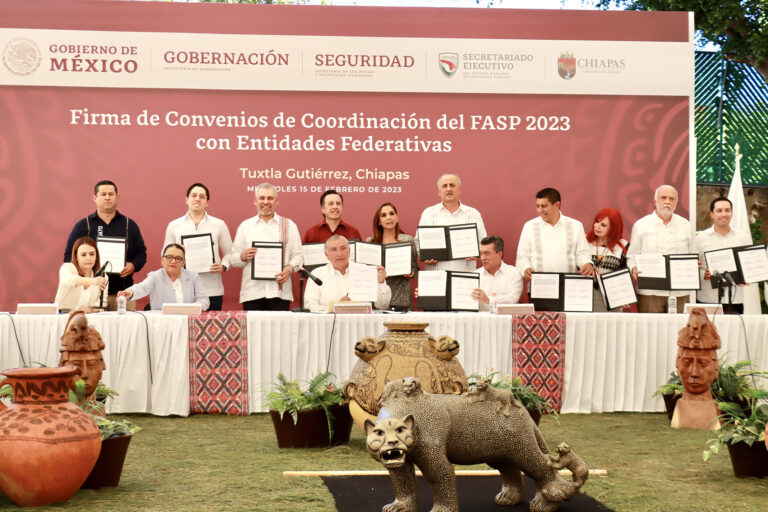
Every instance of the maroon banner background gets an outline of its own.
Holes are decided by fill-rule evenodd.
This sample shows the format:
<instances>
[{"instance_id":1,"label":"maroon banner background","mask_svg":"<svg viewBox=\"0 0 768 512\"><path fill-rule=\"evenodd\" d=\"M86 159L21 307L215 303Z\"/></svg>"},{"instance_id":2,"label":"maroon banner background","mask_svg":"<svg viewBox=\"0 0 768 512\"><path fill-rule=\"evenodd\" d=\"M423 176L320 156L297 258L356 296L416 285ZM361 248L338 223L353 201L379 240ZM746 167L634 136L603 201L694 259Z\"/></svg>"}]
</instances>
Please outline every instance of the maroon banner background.
<instances>
[{"instance_id":1,"label":"maroon banner background","mask_svg":"<svg viewBox=\"0 0 768 512\"><path fill-rule=\"evenodd\" d=\"M535 191L547 186L557 187L563 195L562 212L589 226L596 210L614 206L624 215L626 239L634 221L650 211L653 190L663 182L676 186L681 194L678 213L687 217L689 168L689 97L455 94L163 90L0 86L0 310L14 310L17 302L52 302L67 237L74 223L94 210L92 185L102 178L117 182L121 198L118 209L138 222L148 249L148 264L134 279L139 280L158 266L167 222L185 214L184 193L189 184L200 180L211 188L209 213L226 221L233 237L240 222L256 213L250 188L265 180L280 187L278 213L293 218L302 233L321 219L318 187L363 187L366 192L345 192L345 220L357 226L365 237L371 234L372 216L380 202L391 201L398 207L402 228L413 235L422 209L438 202L436 180L442 173L455 172L463 179L463 202L481 210L489 234L502 235L507 245L505 260L513 264L522 223L535 216ZM203 28L197 14L213 15L217 21L283 19L279 34L305 27L310 12L322 33L349 33L348 26L378 25L377 35L412 35L413 24L396 25L395 19L418 18L423 35L450 37L554 37L549 21L580 20L586 13L551 11L518 11L443 9L406 9L348 8L291 8L291 13L269 6L218 6L88 2L11 2L0 4L0 26L19 27L182 31ZM278 115L344 116L360 111L370 116L416 115L431 118L482 115L556 116L570 119L570 131L442 130L433 125L431 130L335 130L315 128L215 128L72 125L71 109L87 109L91 113L129 113L133 118L144 110L164 116L169 110L189 114L247 114L272 118ZM194 146L198 138L281 137L287 134L294 138L339 139L343 136L450 141L450 152L276 151L199 150ZM645 41L687 35L687 16L642 16L648 13L592 13L588 17L593 33L578 24L556 38L611 38L619 27L633 27L627 33ZM358 169L408 172L409 180L303 180L286 178L288 168L342 170L354 175ZM237 307L240 269L225 274L225 307ZM528 27L523 35L502 34L498 17ZM22 6L29 3L51 7L49 12ZM55 12L68 5L67 24ZM147 25L138 26L137 12L142 13ZM384 13L385 24L374 23ZM486 35L484 22L494 28ZM461 25L458 35L450 30Z\"/></svg>"}]
</instances>

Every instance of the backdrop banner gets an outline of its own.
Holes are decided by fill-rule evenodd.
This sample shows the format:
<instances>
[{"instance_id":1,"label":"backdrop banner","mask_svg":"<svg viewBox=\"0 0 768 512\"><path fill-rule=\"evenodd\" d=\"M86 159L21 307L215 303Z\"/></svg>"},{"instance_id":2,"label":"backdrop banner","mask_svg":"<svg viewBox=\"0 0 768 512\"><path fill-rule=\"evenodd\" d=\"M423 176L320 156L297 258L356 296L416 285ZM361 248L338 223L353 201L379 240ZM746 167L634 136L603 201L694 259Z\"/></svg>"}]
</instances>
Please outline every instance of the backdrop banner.
<instances>
[{"instance_id":1,"label":"backdrop banner","mask_svg":"<svg viewBox=\"0 0 768 512\"><path fill-rule=\"evenodd\" d=\"M513 263L521 226L535 215L535 191L551 185L562 192L562 212L583 222L587 231L597 210L613 206L623 214L627 239L633 221L651 211L653 191L662 183L674 184L680 194L679 214L688 217L694 61L691 17L686 13L233 5L35 0L0 2L0 242L3 256L0 277L0 310L14 310L17 302L52 302L67 237L74 223L94 211L93 184L104 178L116 182L120 196L118 210L138 222L148 250L148 263L135 279L158 267L167 223L186 213L185 190L199 180L210 188L209 213L226 221L233 237L239 223L256 214L253 197L257 184L268 181L279 189L278 213L294 220L302 233L322 220L318 196L332 187L344 194L344 219L370 236L376 206L388 200L397 206L402 228L413 235L422 209L438 202L436 180L447 171L462 177L462 201L481 211L488 233L504 237L507 263ZM240 269L225 273L225 307L237 307Z\"/></svg>"}]
</instances>

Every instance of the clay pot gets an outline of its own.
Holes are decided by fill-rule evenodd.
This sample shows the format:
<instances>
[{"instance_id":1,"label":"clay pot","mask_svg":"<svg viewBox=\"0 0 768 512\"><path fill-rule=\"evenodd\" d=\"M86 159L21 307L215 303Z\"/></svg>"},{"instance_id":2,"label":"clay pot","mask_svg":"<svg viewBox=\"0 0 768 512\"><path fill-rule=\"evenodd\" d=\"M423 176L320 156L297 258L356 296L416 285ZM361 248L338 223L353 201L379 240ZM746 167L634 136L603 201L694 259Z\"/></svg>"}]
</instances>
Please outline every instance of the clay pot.
<instances>
[{"instance_id":1,"label":"clay pot","mask_svg":"<svg viewBox=\"0 0 768 512\"><path fill-rule=\"evenodd\" d=\"M117 487L119 483L124 463L132 436L128 433L127 435L115 436L102 440L102 447L97 461L93 469L81 487L87 489L97 489L103 487Z\"/></svg>"},{"instance_id":2,"label":"clay pot","mask_svg":"<svg viewBox=\"0 0 768 512\"><path fill-rule=\"evenodd\" d=\"M682 393L672 393L668 394L663 394L662 397L664 401L665 405L666 412L669 419L671 421L673 416L677 401L682 397Z\"/></svg>"},{"instance_id":3,"label":"clay pot","mask_svg":"<svg viewBox=\"0 0 768 512\"><path fill-rule=\"evenodd\" d=\"M540 424L541 416L542 416L541 412L537 409L527 409L527 411L530 416L534 422L537 426Z\"/></svg>"},{"instance_id":4,"label":"clay pot","mask_svg":"<svg viewBox=\"0 0 768 512\"><path fill-rule=\"evenodd\" d=\"M331 423L333 430L333 436L329 441L328 425L324 409L315 409L298 412L298 420L295 425L291 415L286 412L281 420L278 410L270 410L270 414L276 434L279 448L304 448L346 444L349 440L352 426L352 419L347 405L329 407L332 416Z\"/></svg>"},{"instance_id":5,"label":"clay pot","mask_svg":"<svg viewBox=\"0 0 768 512\"><path fill-rule=\"evenodd\" d=\"M8 378L4 383L10 384L13 390L13 402L0 416L0 490L18 506L39 506L68 500L80 487L94 466L101 448L101 439L99 429L90 415L68 400L68 393L78 369L69 366L54 368L24 368L7 370L1 373Z\"/></svg>"},{"instance_id":6,"label":"clay pot","mask_svg":"<svg viewBox=\"0 0 768 512\"><path fill-rule=\"evenodd\" d=\"M757 442L750 446L743 442L727 445L730 456L733 469L735 476L739 478L750 477L764 477L768 476L768 451L764 443Z\"/></svg>"}]
</instances>

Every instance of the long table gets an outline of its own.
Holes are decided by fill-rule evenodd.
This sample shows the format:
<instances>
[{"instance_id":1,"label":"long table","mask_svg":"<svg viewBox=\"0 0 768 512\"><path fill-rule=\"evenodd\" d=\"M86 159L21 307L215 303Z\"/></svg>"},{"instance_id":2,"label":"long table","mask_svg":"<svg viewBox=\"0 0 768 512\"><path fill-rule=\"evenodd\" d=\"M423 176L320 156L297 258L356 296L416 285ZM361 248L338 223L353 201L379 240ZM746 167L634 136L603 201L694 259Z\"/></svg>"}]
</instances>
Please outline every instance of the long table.
<instances>
[{"instance_id":1,"label":"long table","mask_svg":"<svg viewBox=\"0 0 768 512\"><path fill-rule=\"evenodd\" d=\"M458 358L467 374L477 373L482 375L495 371L509 372L512 367L512 317L477 313L411 313L404 315L337 315L249 312L247 316L248 364L248 411L264 411L263 396L279 371L289 378L304 381L327 368L343 382L357 361L353 345L362 337L379 335L386 330L384 323L390 321L408 321L429 322L427 329L434 336L446 334L458 340L461 346ZM598 313L586 314L568 313L566 317L564 387L561 413L582 413L622 411L654 412L663 410L663 402L651 396L658 386L666 381L675 364L677 331L688 321L685 315ZM109 408L111 413L149 413L157 415L188 415L190 411L189 348L189 322L186 316L165 316L158 313L145 312L128 314L104 313L88 315L89 323L99 330L106 344L104 382L119 392ZM0 315L0 368L11 368L34 363L58 365L60 340L66 321L66 315L5 315ZM729 363L751 358L758 369L768 369L768 316L716 316L715 323L723 340L723 348L719 351Z\"/></svg>"}]
</instances>

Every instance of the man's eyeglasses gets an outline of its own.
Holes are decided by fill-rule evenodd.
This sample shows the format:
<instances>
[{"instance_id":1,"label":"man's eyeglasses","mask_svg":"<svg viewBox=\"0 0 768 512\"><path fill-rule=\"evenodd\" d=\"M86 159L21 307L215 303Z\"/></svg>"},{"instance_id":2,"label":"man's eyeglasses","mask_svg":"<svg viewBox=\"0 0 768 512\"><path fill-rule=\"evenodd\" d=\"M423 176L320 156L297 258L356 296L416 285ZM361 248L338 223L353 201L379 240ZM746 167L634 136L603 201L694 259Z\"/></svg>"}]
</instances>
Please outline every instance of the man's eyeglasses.
<instances>
[{"instance_id":1,"label":"man's eyeglasses","mask_svg":"<svg viewBox=\"0 0 768 512\"><path fill-rule=\"evenodd\" d=\"M184 257L182 256L164 255L163 257L166 261L170 262L175 261L180 263L184 261Z\"/></svg>"}]
</instances>

